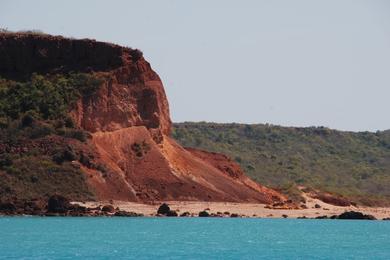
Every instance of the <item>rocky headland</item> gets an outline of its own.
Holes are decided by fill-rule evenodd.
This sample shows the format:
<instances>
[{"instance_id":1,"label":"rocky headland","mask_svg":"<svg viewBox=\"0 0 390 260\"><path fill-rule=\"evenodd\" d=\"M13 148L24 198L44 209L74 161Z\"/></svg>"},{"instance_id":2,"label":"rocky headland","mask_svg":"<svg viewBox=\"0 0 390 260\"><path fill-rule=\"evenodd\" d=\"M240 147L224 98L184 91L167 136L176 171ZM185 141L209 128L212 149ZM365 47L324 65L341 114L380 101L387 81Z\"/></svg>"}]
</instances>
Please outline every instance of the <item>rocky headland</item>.
<instances>
[{"instance_id":1,"label":"rocky headland","mask_svg":"<svg viewBox=\"0 0 390 260\"><path fill-rule=\"evenodd\" d=\"M247 177L238 164L226 155L193 148L182 147L171 136L172 125L169 113L169 106L162 82L139 50L88 39L71 39L43 34L0 33L0 215L81 216L160 216L240 217L288 217L311 207L290 199L279 191L264 186ZM355 207L348 202L329 194L312 193L312 199L343 207ZM351 213L347 217L358 215ZM337 214L343 213L336 209Z\"/></svg>"},{"instance_id":2,"label":"rocky headland","mask_svg":"<svg viewBox=\"0 0 390 260\"><path fill-rule=\"evenodd\" d=\"M166 200L270 203L286 201L286 197L278 192L253 181L247 177L236 163L224 155L182 147L170 137L171 125L168 102L161 80L138 50L88 39L77 40L42 34L1 33L0 38L0 72L3 95L1 102L2 133L0 143L1 158L0 177L5 180L0 187L1 200L46 199L53 195L60 195L72 200L116 200L146 203ZM27 98L31 93L26 88L36 88L37 93ZM66 90L77 93L68 99ZM60 103L64 109L58 113L56 103ZM39 163L45 159L45 166ZM23 179L28 174L28 182ZM51 172L56 171L56 178Z\"/></svg>"}]
</instances>

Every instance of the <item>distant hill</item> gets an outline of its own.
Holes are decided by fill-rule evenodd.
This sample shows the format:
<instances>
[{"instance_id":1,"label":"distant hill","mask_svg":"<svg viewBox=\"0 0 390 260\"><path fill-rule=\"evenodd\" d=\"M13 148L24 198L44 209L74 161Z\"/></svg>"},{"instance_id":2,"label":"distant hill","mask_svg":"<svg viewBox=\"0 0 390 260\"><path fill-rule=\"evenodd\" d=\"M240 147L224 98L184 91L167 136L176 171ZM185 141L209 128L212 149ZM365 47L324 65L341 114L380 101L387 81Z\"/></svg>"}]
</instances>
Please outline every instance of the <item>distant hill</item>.
<instances>
[{"instance_id":1,"label":"distant hill","mask_svg":"<svg viewBox=\"0 0 390 260\"><path fill-rule=\"evenodd\" d=\"M369 205L390 205L390 131L373 132L351 132L337 131L322 127L309 127L305 128L287 127L260 124L254 125L239 124L195 123L175 123L172 135L183 146L203 149L226 154L239 163L247 174L255 180L271 187L277 188L293 196L298 196L297 186L303 186L344 196L358 203Z\"/></svg>"}]
</instances>

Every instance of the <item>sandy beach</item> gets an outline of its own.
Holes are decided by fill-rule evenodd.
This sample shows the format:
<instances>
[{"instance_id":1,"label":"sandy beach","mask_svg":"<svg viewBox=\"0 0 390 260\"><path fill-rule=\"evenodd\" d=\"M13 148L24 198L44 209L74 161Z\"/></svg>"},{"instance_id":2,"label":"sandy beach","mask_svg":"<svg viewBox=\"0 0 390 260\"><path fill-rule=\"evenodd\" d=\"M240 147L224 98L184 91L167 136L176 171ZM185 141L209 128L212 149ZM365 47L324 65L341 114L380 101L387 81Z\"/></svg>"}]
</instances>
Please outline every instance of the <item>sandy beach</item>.
<instances>
[{"instance_id":1,"label":"sandy beach","mask_svg":"<svg viewBox=\"0 0 390 260\"><path fill-rule=\"evenodd\" d=\"M179 215L185 212L189 212L192 216L197 216L200 211L206 210L210 213L220 214L225 212L234 213L244 217L275 218L297 218L299 217L314 218L321 216L327 216L338 215L346 211L357 211L366 214L372 215L378 219L389 218L390 216L390 208L378 207L359 207L353 206L343 207L331 205L323 202L317 199L307 198L306 203L307 209L273 209L264 204L246 203L218 202L181 201L164 201L169 205L171 209L176 211ZM113 206L125 211L140 213L146 216L155 216L158 208L163 202L157 202L153 204L144 204L122 201L111 201ZM95 207L110 204L108 201L99 201L97 202L93 202L77 203L89 207ZM315 204L318 204L316 209Z\"/></svg>"}]
</instances>

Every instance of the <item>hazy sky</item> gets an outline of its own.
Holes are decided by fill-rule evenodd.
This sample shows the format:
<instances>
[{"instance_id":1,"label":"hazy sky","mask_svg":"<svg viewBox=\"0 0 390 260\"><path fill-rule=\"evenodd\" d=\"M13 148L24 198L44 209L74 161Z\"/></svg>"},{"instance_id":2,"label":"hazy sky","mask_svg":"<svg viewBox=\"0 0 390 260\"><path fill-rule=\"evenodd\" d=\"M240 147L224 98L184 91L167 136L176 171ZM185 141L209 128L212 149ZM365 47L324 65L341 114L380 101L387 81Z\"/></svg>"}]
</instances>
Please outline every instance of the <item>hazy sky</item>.
<instances>
[{"instance_id":1,"label":"hazy sky","mask_svg":"<svg viewBox=\"0 0 390 260\"><path fill-rule=\"evenodd\" d=\"M390 1L349 1L337 0L317 1L313 0L301 1L199 1L169 0L144 1L88 1L84 0L66 1L22 1L10 0L0 2L0 26L11 30L38 29L48 33L83 38L93 38L141 49L146 57L163 80L170 103L171 114L174 121L199 121L265 123L296 126L323 126L346 130L381 130L390 128Z\"/></svg>"}]
</instances>

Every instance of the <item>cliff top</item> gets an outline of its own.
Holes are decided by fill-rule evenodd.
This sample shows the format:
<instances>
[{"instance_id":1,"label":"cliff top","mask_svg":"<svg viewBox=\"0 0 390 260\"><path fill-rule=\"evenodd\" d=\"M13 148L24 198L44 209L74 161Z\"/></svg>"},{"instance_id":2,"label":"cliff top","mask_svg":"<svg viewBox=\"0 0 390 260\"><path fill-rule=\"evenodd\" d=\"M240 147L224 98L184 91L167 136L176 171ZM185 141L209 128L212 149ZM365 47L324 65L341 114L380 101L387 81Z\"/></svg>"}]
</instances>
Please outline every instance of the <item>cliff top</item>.
<instances>
[{"instance_id":1,"label":"cliff top","mask_svg":"<svg viewBox=\"0 0 390 260\"><path fill-rule=\"evenodd\" d=\"M77 72L108 71L122 66L128 62L136 61L142 57L142 52L138 50L109 43L97 41L93 39L78 39L66 38L62 36L54 36L35 31L17 32L10 32L2 30L0 34L0 73L1 77L13 79L25 79L30 77L32 73L60 73L72 71Z\"/></svg>"}]
</instances>

